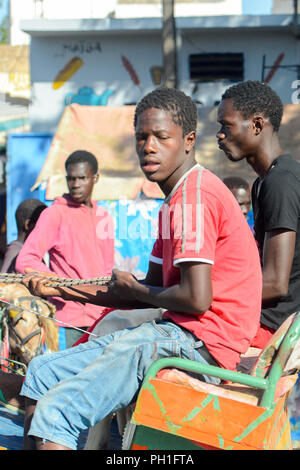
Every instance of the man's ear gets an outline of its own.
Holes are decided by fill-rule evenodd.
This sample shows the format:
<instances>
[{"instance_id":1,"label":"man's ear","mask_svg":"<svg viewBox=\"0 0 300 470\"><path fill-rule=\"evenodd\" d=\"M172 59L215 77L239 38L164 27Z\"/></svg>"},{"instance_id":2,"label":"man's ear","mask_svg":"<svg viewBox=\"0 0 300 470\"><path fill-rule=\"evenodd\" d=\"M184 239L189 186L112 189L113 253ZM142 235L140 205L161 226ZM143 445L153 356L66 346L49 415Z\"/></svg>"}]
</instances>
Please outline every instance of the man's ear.
<instances>
[{"instance_id":1,"label":"man's ear","mask_svg":"<svg viewBox=\"0 0 300 470\"><path fill-rule=\"evenodd\" d=\"M30 219L26 219L24 222L24 231L27 232L28 232L28 231L30 227L30 221L31 223Z\"/></svg>"},{"instance_id":2,"label":"man's ear","mask_svg":"<svg viewBox=\"0 0 300 470\"><path fill-rule=\"evenodd\" d=\"M189 152L194 148L196 140L196 133L197 132L193 131L189 133L184 137L185 141L185 148L186 152Z\"/></svg>"},{"instance_id":3,"label":"man's ear","mask_svg":"<svg viewBox=\"0 0 300 470\"><path fill-rule=\"evenodd\" d=\"M258 115L253 117L253 126L255 134L255 135L259 135L262 131L265 126L265 119L262 115Z\"/></svg>"},{"instance_id":4,"label":"man's ear","mask_svg":"<svg viewBox=\"0 0 300 470\"><path fill-rule=\"evenodd\" d=\"M94 184L98 182L99 178L99 173L97 173L93 175L94 183Z\"/></svg>"}]
</instances>

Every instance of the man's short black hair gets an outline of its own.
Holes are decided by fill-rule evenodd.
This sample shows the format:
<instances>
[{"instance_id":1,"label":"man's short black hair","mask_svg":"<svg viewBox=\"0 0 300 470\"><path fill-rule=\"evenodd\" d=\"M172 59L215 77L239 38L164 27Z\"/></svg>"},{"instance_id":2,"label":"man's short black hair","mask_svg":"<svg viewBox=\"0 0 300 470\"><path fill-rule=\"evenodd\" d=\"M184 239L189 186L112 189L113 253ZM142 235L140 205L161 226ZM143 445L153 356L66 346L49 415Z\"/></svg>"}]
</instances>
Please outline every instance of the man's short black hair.
<instances>
[{"instance_id":1,"label":"man's short black hair","mask_svg":"<svg viewBox=\"0 0 300 470\"><path fill-rule=\"evenodd\" d=\"M271 124L275 132L278 132L281 123L283 112L283 104L280 98L274 90L267 84L257 81L245 81L232 86L222 95L222 99L233 99L233 105L234 109L240 112L245 120L257 113L262 113L265 117L269 118Z\"/></svg>"},{"instance_id":2,"label":"man's short black hair","mask_svg":"<svg viewBox=\"0 0 300 470\"><path fill-rule=\"evenodd\" d=\"M70 154L65 163L65 168L67 172L67 170L68 166L72 164L84 163L88 163L94 175L97 174L98 170L98 162L95 156L91 153L87 151L83 150L77 150Z\"/></svg>"},{"instance_id":3,"label":"man's short black hair","mask_svg":"<svg viewBox=\"0 0 300 470\"><path fill-rule=\"evenodd\" d=\"M30 220L30 224L35 224L37 221L42 211L47 207L44 203L37 199L30 198L22 201L18 206L16 210L15 215L18 232L22 231L24 229L24 225L26 220Z\"/></svg>"},{"instance_id":4,"label":"man's short black hair","mask_svg":"<svg viewBox=\"0 0 300 470\"><path fill-rule=\"evenodd\" d=\"M242 188L246 190L246 191L250 189L250 186L248 182L243 178L235 176L231 176L223 179L223 183L231 190L233 189L237 189Z\"/></svg>"},{"instance_id":5,"label":"man's short black hair","mask_svg":"<svg viewBox=\"0 0 300 470\"><path fill-rule=\"evenodd\" d=\"M173 122L181 126L183 131L183 136L187 135L189 132L196 131L197 127L197 108L192 99L183 92L174 88L160 87L151 92L141 99L141 100L136 107L134 119L134 126L136 129L137 120L140 114L146 110L152 108L160 109L170 113L172 117Z\"/></svg>"}]
</instances>

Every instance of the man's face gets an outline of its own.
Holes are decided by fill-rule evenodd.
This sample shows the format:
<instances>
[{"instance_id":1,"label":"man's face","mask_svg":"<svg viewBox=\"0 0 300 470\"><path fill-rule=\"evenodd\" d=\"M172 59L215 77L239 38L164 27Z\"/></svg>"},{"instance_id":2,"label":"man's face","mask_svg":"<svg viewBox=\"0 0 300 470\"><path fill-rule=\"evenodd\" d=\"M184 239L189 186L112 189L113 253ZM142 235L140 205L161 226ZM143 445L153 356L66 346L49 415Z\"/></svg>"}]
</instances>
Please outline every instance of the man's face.
<instances>
[{"instance_id":1,"label":"man's face","mask_svg":"<svg viewBox=\"0 0 300 470\"><path fill-rule=\"evenodd\" d=\"M75 202L87 205L90 205L91 197L94 185L97 181L99 175L93 175L90 165L86 161L81 163L71 164L67 166L67 176L66 178L70 196L73 200Z\"/></svg>"},{"instance_id":2,"label":"man's face","mask_svg":"<svg viewBox=\"0 0 300 470\"><path fill-rule=\"evenodd\" d=\"M245 158L252 156L255 151L255 146L256 142L254 138L255 134L255 130L254 121L251 119L244 119L241 113L233 108L233 99L225 99L221 101L218 110L218 117L217 119L221 127L216 136L218 140L219 148L223 150L230 161L239 161Z\"/></svg>"},{"instance_id":3,"label":"man's face","mask_svg":"<svg viewBox=\"0 0 300 470\"><path fill-rule=\"evenodd\" d=\"M231 191L239 204L243 214L247 218L248 213L250 209L251 201L250 189L248 190L245 189L241 187L242 188L235 188L231 189Z\"/></svg>"},{"instance_id":4,"label":"man's face","mask_svg":"<svg viewBox=\"0 0 300 470\"><path fill-rule=\"evenodd\" d=\"M183 136L183 132L181 126L174 123L171 114L163 110L151 108L146 110L138 116L135 130L136 140L136 149L141 168L148 180L162 184L168 180L168 185L173 179L176 183L179 176L184 173L183 169L187 158L187 153L193 148L195 141L195 133L193 132Z\"/></svg>"}]
</instances>

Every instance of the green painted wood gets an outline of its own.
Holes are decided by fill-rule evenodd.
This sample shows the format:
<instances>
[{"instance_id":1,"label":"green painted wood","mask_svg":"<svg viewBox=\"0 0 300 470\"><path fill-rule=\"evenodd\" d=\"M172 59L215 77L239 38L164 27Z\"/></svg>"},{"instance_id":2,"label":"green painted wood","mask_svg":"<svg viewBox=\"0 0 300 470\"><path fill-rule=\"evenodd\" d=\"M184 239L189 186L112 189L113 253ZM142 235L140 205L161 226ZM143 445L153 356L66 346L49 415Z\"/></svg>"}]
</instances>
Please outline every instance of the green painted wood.
<instances>
[{"instance_id":1,"label":"green painted wood","mask_svg":"<svg viewBox=\"0 0 300 470\"><path fill-rule=\"evenodd\" d=\"M144 447L146 442L147 450L203 450L205 449L195 444L191 441L180 436L174 436L176 435L152 428L146 426L140 425L136 427L136 428L132 444L133 445ZM159 463L158 461L155 463Z\"/></svg>"}]
</instances>

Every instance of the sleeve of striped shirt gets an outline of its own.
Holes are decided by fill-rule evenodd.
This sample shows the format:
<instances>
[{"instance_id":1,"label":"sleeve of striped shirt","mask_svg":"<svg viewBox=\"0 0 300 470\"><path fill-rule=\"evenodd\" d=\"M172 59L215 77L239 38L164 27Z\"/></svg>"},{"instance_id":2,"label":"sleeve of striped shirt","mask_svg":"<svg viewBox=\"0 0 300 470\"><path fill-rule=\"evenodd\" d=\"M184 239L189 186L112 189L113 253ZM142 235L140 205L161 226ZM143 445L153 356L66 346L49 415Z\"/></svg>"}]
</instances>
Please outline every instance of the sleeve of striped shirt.
<instances>
[{"instance_id":1,"label":"sleeve of striped shirt","mask_svg":"<svg viewBox=\"0 0 300 470\"><path fill-rule=\"evenodd\" d=\"M174 212L173 223L173 227L171 224L171 230L173 233L173 264L176 265L182 262L195 261L214 264L216 244L218 239L219 215L218 204L216 198L197 187L193 186L187 193L186 198L176 202L176 207L170 209Z\"/></svg>"},{"instance_id":2,"label":"sleeve of striped shirt","mask_svg":"<svg viewBox=\"0 0 300 470\"><path fill-rule=\"evenodd\" d=\"M162 242L160 237L159 237L154 244L152 251L148 260L157 264L161 264L161 266L163 262L162 255Z\"/></svg>"}]
</instances>

